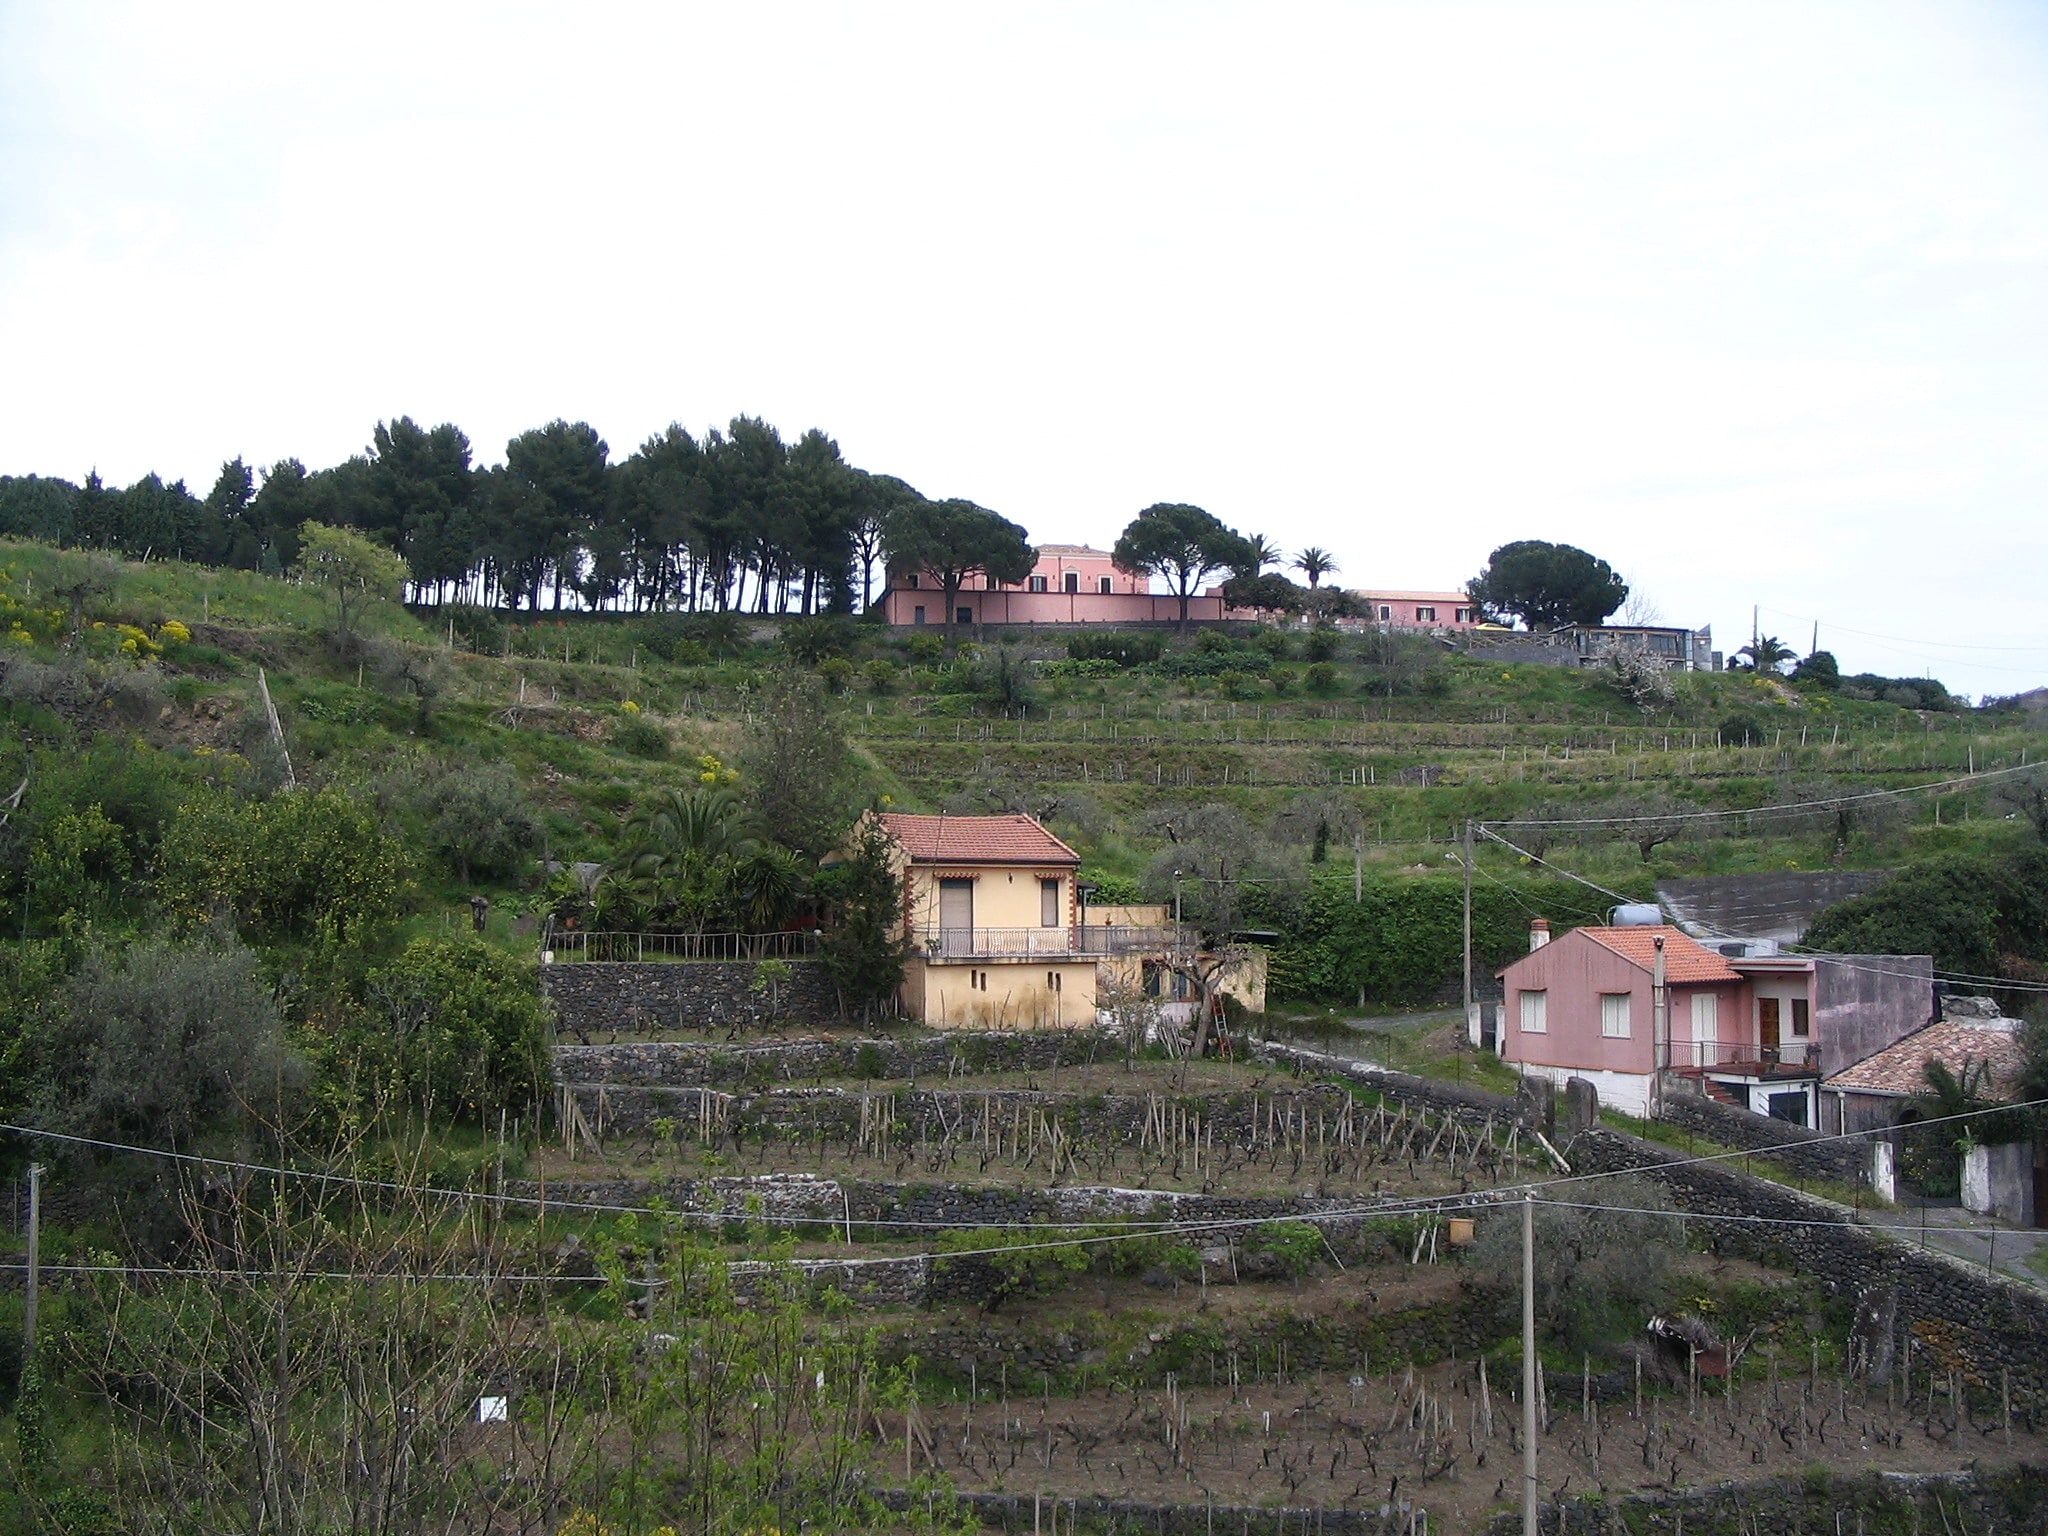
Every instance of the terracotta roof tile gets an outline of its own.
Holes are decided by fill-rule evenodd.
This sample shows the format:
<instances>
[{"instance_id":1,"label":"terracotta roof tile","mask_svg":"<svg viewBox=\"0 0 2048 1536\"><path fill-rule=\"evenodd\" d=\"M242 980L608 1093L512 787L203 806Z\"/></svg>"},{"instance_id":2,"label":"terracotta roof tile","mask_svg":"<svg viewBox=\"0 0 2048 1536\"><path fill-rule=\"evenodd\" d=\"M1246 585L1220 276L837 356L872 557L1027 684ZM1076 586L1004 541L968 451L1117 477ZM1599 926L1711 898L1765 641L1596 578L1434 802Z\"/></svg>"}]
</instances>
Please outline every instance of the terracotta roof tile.
<instances>
[{"instance_id":1,"label":"terracotta roof tile","mask_svg":"<svg viewBox=\"0 0 2048 1536\"><path fill-rule=\"evenodd\" d=\"M1655 938L1663 936L1667 979L1672 984L1693 984L1741 981L1741 977L1721 955L1709 950L1677 928L1666 924L1616 927L1589 927L1576 930L1623 958L1649 971L1654 968Z\"/></svg>"},{"instance_id":2,"label":"terracotta roof tile","mask_svg":"<svg viewBox=\"0 0 2048 1536\"><path fill-rule=\"evenodd\" d=\"M880 816L881 823L914 862L961 864L994 863L1011 864L1080 864L1079 855L1028 815L980 816L929 816L890 813Z\"/></svg>"},{"instance_id":3,"label":"terracotta roof tile","mask_svg":"<svg viewBox=\"0 0 2048 1536\"><path fill-rule=\"evenodd\" d=\"M1983 1063L1990 1068L1992 1096L2004 1097L2024 1061L2017 1022L2008 1019L1954 1018L1929 1024L1825 1080L1824 1088L1896 1096L1911 1096L1927 1090L1927 1063L1938 1061L1960 1077L1969 1063Z\"/></svg>"}]
</instances>

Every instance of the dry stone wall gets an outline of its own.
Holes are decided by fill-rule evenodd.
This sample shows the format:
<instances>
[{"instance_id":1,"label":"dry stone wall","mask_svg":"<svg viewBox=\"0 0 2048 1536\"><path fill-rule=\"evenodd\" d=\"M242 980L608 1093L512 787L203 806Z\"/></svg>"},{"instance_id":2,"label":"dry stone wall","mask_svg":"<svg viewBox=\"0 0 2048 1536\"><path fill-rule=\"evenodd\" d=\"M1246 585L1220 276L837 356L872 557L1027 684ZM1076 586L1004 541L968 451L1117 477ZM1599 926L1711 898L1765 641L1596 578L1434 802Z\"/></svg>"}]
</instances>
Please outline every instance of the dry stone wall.
<instances>
[{"instance_id":1,"label":"dry stone wall","mask_svg":"<svg viewBox=\"0 0 2048 1536\"><path fill-rule=\"evenodd\" d=\"M560 1034L585 1040L594 1034L729 1028L792 1021L815 1026L839 1017L838 995L820 960L800 959L784 962L790 974L772 989L762 986L755 961L579 962L544 965L540 969L540 990L553 1004Z\"/></svg>"},{"instance_id":2,"label":"dry stone wall","mask_svg":"<svg viewBox=\"0 0 2048 1536\"><path fill-rule=\"evenodd\" d=\"M876 1077L886 1079L944 1078L958 1072L1042 1071L1121 1059L1122 1047L1114 1038L1097 1031L980 1032L893 1038L808 1039L744 1044L634 1041L597 1045L561 1045L555 1053L555 1074L560 1082L641 1086L734 1088L828 1078Z\"/></svg>"},{"instance_id":3,"label":"dry stone wall","mask_svg":"<svg viewBox=\"0 0 2048 1536\"><path fill-rule=\"evenodd\" d=\"M1870 1155L1868 1142L1832 1140L1811 1129L1751 1113L1693 1094L1665 1093L1657 1117L1727 1147L1772 1151L1774 1165L1792 1169L1806 1177L1842 1184L1869 1185Z\"/></svg>"}]
</instances>

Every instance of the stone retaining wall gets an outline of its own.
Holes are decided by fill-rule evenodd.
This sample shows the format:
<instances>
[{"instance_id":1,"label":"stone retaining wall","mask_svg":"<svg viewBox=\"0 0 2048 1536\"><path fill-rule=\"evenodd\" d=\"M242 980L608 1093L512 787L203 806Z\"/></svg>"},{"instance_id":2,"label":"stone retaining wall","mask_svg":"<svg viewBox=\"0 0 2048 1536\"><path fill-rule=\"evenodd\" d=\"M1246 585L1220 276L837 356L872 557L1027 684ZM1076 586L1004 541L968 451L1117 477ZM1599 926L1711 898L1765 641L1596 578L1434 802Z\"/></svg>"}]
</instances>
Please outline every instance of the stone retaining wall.
<instances>
[{"instance_id":1,"label":"stone retaining wall","mask_svg":"<svg viewBox=\"0 0 2048 1536\"><path fill-rule=\"evenodd\" d=\"M756 990L756 961L574 962L541 966L539 989L554 1005L559 1031L580 1038L596 1033L640 1033L678 1029L719 1029L784 1021L816 1025L839 1017L839 997L820 960L798 959L785 962L791 975L776 985L773 1007L767 989Z\"/></svg>"},{"instance_id":2,"label":"stone retaining wall","mask_svg":"<svg viewBox=\"0 0 2048 1536\"><path fill-rule=\"evenodd\" d=\"M1064 1134L1078 1141L1137 1143L1157 1103L1203 1117L1217 1140L1250 1138L1269 1113L1330 1117L1352 1102L1339 1086L1312 1082L1291 1083L1271 1092L1248 1090L1227 1094L1190 1097L1055 1093L1025 1089L863 1091L830 1087L772 1089L726 1096L707 1089L574 1082L564 1085L596 1136L640 1136L658 1119L675 1119L680 1136L693 1136L709 1093L716 1095L715 1111L728 1134L757 1139L849 1141L858 1137L864 1116L886 1111L893 1119L892 1144L899 1147L925 1139L935 1142L979 1124L985 1112L1007 1129L1015 1115L1037 1111L1055 1116Z\"/></svg>"},{"instance_id":3,"label":"stone retaining wall","mask_svg":"<svg viewBox=\"0 0 2048 1536\"><path fill-rule=\"evenodd\" d=\"M1679 1207L1689 1212L1766 1219L1756 1224L1713 1223L1702 1233L1713 1249L1818 1278L1835 1294L1895 1323L1873 1340L1868 1366L1880 1379L1894 1367L1914 1373L1954 1370L1978 1392L1997 1394L2009 1387L2014 1408L2032 1421L2048 1416L2048 1294L1935 1250L1915 1248L1860 1224L1851 1208L1743 1173L1737 1165L1691 1161L1678 1151L1598 1128L1572 1139L1563 1149L1577 1172L1637 1171L1663 1184Z\"/></svg>"},{"instance_id":4,"label":"stone retaining wall","mask_svg":"<svg viewBox=\"0 0 2048 1536\"><path fill-rule=\"evenodd\" d=\"M1359 1213L1323 1222L1324 1230L1339 1237L1356 1232L1374 1219L1362 1198L1228 1196L1102 1186L1030 1188L830 1179L806 1174L757 1177L652 1180L610 1179L549 1183L544 1194L551 1205L645 1209L655 1198L677 1212L745 1219L752 1209L780 1222L813 1222L837 1234L850 1220L859 1240L922 1234L933 1224L983 1226L1066 1225L1100 1222L1197 1224L1298 1219L1338 1211ZM540 1199L542 1187L530 1180L507 1183L506 1193L516 1199ZM1199 1245L1224 1242L1226 1236L1193 1232L1188 1240Z\"/></svg>"},{"instance_id":5,"label":"stone retaining wall","mask_svg":"<svg viewBox=\"0 0 2048 1536\"><path fill-rule=\"evenodd\" d=\"M1868 1140L1842 1141L1825 1138L1820 1132L1735 1108L1695 1094L1666 1092L1662 1098L1657 1117L1727 1147L1772 1151L1772 1164L1793 1169L1804 1176L1841 1184L1869 1186L1871 1157Z\"/></svg>"},{"instance_id":6,"label":"stone retaining wall","mask_svg":"<svg viewBox=\"0 0 2048 1536\"><path fill-rule=\"evenodd\" d=\"M2025 1467L1997 1472L1921 1475L1874 1472L1856 1476L1820 1475L1647 1492L1543 1506L1538 1527L1547 1536L1605 1536L1620 1530L1640 1536L1841 1536L1845 1532L1931 1532L1972 1533L2040 1531L2048 1495L2048 1469ZM1485 1528L1486 1536L1520 1536L1519 1514L1501 1514Z\"/></svg>"},{"instance_id":7,"label":"stone retaining wall","mask_svg":"<svg viewBox=\"0 0 2048 1536\"><path fill-rule=\"evenodd\" d=\"M1040 1071L1122 1059L1122 1043L1099 1031L964 1032L903 1038L810 1039L742 1044L686 1042L624 1042L602 1045L561 1045L555 1051L555 1076L559 1082L646 1086L737 1088L825 1078L874 1077L884 1079L944 1078L955 1072Z\"/></svg>"}]
</instances>

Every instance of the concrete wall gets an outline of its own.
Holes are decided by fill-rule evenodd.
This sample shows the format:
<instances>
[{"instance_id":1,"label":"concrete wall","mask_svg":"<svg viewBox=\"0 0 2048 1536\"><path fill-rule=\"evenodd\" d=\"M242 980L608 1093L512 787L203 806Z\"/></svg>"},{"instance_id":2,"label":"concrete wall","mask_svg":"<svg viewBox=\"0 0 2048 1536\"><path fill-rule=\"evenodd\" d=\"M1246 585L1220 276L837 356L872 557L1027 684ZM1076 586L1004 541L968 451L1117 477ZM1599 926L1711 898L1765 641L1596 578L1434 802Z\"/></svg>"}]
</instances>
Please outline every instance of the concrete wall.
<instances>
[{"instance_id":1,"label":"concrete wall","mask_svg":"<svg viewBox=\"0 0 2048 1536\"><path fill-rule=\"evenodd\" d=\"M907 965L903 993L907 1012L933 1027L980 1030L1069 1028L1092 1029L1097 1021L1096 987L1097 971L1095 961L1007 960L962 960L935 962L914 959Z\"/></svg>"},{"instance_id":2,"label":"concrete wall","mask_svg":"<svg viewBox=\"0 0 2048 1536\"><path fill-rule=\"evenodd\" d=\"M774 1007L766 990L756 991L756 961L582 962L543 965L539 972L540 992L554 1004L559 1030L566 1035L660 1030L728 1028L737 1023L756 1024L785 1020L817 1025L839 1017L838 995L820 961L803 959L786 962L791 975L778 986Z\"/></svg>"},{"instance_id":3,"label":"concrete wall","mask_svg":"<svg viewBox=\"0 0 2048 1536\"><path fill-rule=\"evenodd\" d=\"M1966 1151L1962 1172L1962 1203L1966 1209L2021 1226L2032 1226L2035 1220L2033 1178L2033 1149L2030 1142L1999 1145L1976 1145Z\"/></svg>"},{"instance_id":4,"label":"concrete wall","mask_svg":"<svg viewBox=\"0 0 2048 1536\"><path fill-rule=\"evenodd\" d=\"M954 607L968 609L971 624L984 626L1164 624L1179 621L1179 601L1172 595L1122 592L1103 594L1096 591L1035 593L1011 587L996 591L964 590L955 595ZM945 593L935 584L914 589L893 587L881 601L889 624L916 627L919 609L924 610L923 626L937 628L945 623ZM1216 588L1189 599L1188 620L1211 623L1255 618L1253 612L1229 608Z\"/></svg>"},{"instance_id":5,"label":"concrete wall","mask_svg":"<svg viewBox=\"0 0 2048 1536\"><path fill-rule=\"evenodd\" d=\"M1933 997L1930 956L1873 956L1814 956L1814 1027L1823 1077L1842 1071L1926 1024L1932 1016Z\"/></svg>"}]
</instances>

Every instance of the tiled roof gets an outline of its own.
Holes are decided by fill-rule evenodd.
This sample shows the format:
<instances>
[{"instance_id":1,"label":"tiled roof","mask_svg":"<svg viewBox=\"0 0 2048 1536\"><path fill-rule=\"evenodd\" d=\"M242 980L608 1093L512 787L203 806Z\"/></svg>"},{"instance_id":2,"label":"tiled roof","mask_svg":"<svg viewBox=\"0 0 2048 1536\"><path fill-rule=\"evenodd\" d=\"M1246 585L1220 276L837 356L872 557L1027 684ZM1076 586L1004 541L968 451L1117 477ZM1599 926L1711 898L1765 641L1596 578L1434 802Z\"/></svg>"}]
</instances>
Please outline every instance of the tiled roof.
<instances>
[{"instance_id":1,"label":"tiled roof","mask_svg":"<svg viewBox=\"0 0 2048 1536\"><path fill-rule=\"evenodd\" d=\"M1926 1066L1937 1060L1960 1078L1969 1063L1985 1063L1990 1069L1989 1094L2004 1097L2023 1062L2018 1024L2010 1019L1952 1018L1927 1025L1825 1080L1824 1088L1896 1096L1911 1096L1927 1090Z\"/></svg>"},{"instance_id":2,"label":"tiled roof","mask_svg":"<svg viewBox=\"0 0 2048 1536\"><path fill-rule=\"evenodd\" d=\"M1670 924L1614 927L1589 927L1577 930L1607 949L1646 970L1654 969L1655 938L1663 936L1667 981L1672 984L1693 984L1741 981L1741 977L1720 954L1709 950Z\"/></svg>"},{"instance_id":3,"label":"tiled roof","mask_svg":"<svg viewBox=\"0 0 2048 1536\"><path fill-rule=\"evenodd\" d=\"M958 864L1079 864L1079 855L1028 815L976 816L930 816L891 813L880 816L883 826L915 862Z\"/></svg>"}]
</instances>

